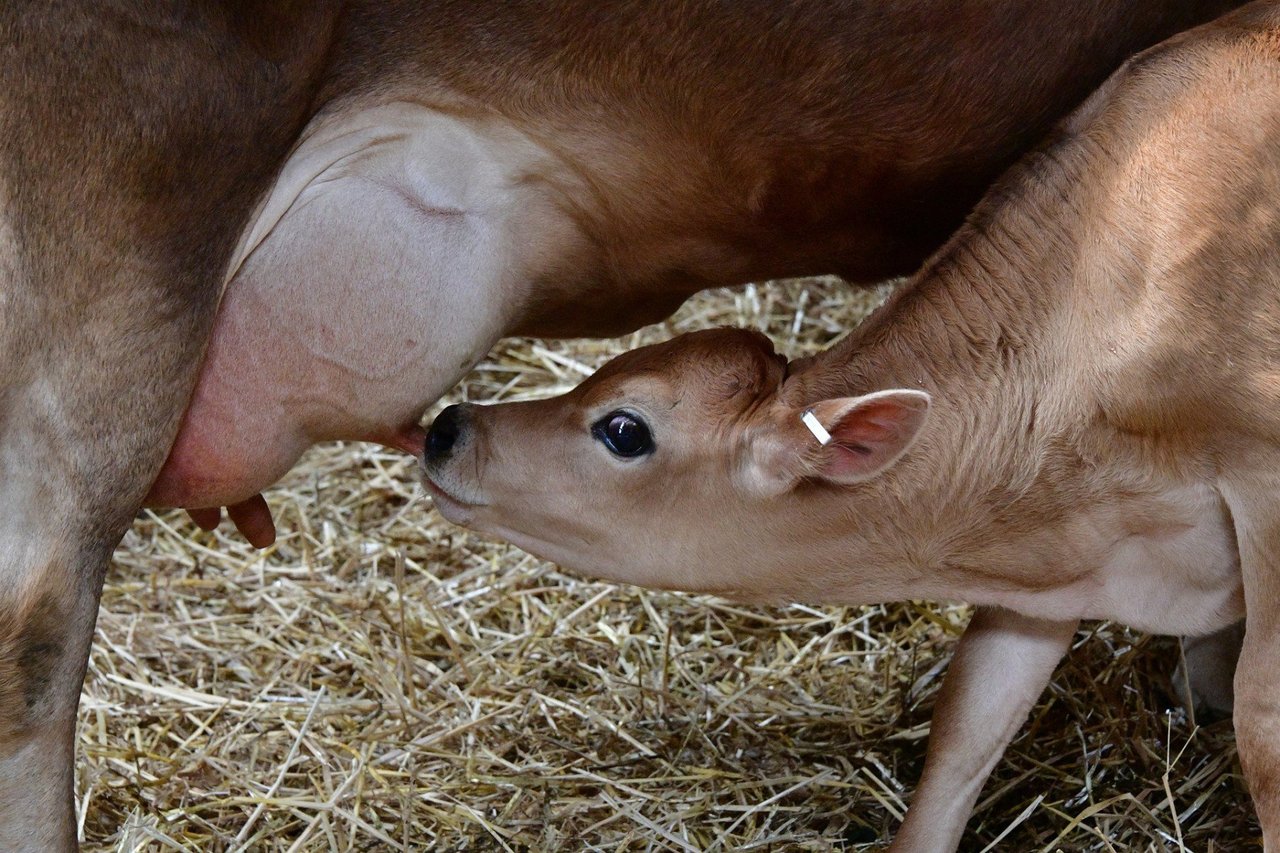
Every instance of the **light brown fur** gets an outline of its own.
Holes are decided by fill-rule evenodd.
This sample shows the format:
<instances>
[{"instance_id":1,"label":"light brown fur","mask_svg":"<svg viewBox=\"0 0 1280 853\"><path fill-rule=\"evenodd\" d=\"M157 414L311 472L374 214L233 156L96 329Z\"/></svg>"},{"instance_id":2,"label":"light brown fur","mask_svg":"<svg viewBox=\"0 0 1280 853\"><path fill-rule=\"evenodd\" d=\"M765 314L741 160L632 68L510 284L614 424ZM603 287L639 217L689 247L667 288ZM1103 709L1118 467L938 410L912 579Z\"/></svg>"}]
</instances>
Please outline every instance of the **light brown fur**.
<instances>
[{"instance_id":1,"label":"light brown fur","mask_svg":"<svg viewBox=\"0 0 1280 853\"><path fill-rule=\"evenodd\" d=\"M1201 634L1219 630L1246 615L1244 649L1234 687L1239 748L1269 850L1280 850L1280 719L1275 662L1280 649L1280 33L1280 3L1257 3L1135 58L1076 112L1051 142L1006 174L952 241L860 328L820 356L786 365L760 335L735 329L697 333L621 356L562 399L452 411L447 441L433 429L424 472L445 517L498 534L570 568L621 581L758 599L857 604L909 597L962 600L979 605L937 706L925 774L893 850L953 850L986 775L1047 681L1081 619L1113 619L1155 632ZM609 451L592 428L621 411L648 424L653 446L631 459ZM800 420L811 410L835 438L825 446Z\"/></svg>"},{"instance_id":2,"label":"light brown fur","mask_svg":"<svg viewBox=\"0 0 1280 853\"><path fill-rule=\"evenodd\" d=\"M661 316L696 288L784 273L841 271L860 280L909 267L939 244L990 179L1132 52L1237 4L1230 0L1043 3L864 2L539 2L272 0L62 0L0 4L0 851L74 847L70 786L74 714L108 554L144 500L203 508L201 523L217 523L221 503L257 543L272 535L258 491L287 469L309 443L334 437L412 444L419 414L504 333L609 333ZM368 137L339 177L331 160L299 178L312 139L364 122ZM386 175L360 172L361 156L389 152ZM388 116L405 119L411 130L401 137ZM295 207L287 189L314 193ZM177 486L156 489L174 467Z\"/></svg>"}]
</instances>

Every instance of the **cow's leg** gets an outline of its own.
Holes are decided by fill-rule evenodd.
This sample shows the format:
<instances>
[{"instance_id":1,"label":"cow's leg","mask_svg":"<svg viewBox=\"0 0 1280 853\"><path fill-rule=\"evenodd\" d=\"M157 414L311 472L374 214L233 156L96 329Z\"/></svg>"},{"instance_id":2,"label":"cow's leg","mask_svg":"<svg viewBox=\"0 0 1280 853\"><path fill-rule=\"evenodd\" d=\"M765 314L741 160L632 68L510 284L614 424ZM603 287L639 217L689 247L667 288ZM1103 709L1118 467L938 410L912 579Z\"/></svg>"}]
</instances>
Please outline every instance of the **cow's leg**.
<instances>
[{"instance_id":1,"label":"cow's leg","mask_svg":"<svg viewBox=\"0 0 1280 853\"><path fill-rule=\"evenodd\" d=\"M19 502L31 496L6 486L2 498L10 517L0 521L0 580L4 588L0 595L0 849L8 851L69 849L75 846L75 829L71 814L75 711L94 623L99 587L112 540L82 531L60 530L54 519L66 518L67 506L58 515L43 516L45 508L58 508L58 503L31 502L41 507L41 517L31 518Z\"/></svg>"},{"instance_id":2,"label":"cow's leg","mask_svg":"<svg viewBox=\"0 0 1280 853\"><path fill-rule=\"evenodd\" d=\"M1001 608L979 608L972 618L955 652L934 710L924 772L905 819L890 849L895 853L952 851L957 847L983 784L1048 682L1058 662L1067 651L1078 623L1074 620L1058 622L1031 618Z\"/></svg>"},{"instance_id":3,"label":"cow's leg","mask_svg":"<svg viewBox=\"0 0 1280 853\"><path fill-rule=\"evenodd\" d=\"M0 578L0 851L49 851L75 847L72 795L75 713L95 621L99 592L111 551L129 525L164 458L191 387L213 310L211 288L195 286L175 294L169 281L153 282L121 271L119 279L105 276L92 282L99 288L93 303L63 304L80 289L76 281L0 276L0 295L9 310L0 313Z\"/></svg>"},{"instance_id":4,"label":"cow's leg","mask_svg":"<svg viewBox=\"0 0 1280 853\"><path fill-rule=\"evenodd\" d=\"M342 3L326 2L150 4L144 14L136 4L0 4L0 452L0 851L53 850L74 846L71 788L75 712L105 566L163 463L191 392L229 259L256 202L307 119Z\"/></svg>"}]
</instances>

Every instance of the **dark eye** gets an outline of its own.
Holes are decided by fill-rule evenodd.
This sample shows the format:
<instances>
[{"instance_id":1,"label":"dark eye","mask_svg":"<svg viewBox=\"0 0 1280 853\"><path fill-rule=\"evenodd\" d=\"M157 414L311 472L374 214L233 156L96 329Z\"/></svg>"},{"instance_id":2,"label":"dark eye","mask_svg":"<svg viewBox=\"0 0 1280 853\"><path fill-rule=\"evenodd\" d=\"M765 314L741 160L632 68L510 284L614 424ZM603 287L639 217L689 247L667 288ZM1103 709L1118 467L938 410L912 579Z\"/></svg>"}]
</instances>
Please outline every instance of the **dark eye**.
<instances>
[{"instance_id":1,"label":"dark eye","mask_svg":"<svg viewBox=\"0 0 1280 853\"><path fill-rule=\"evenodd\" d=\"M615 411L602 418L593 425L592 432L611 452L618 456L629 458L639 456L652 451L654 447L650 430L643 420L634 415L624 411Z\"/></svg>"}]
</instances>

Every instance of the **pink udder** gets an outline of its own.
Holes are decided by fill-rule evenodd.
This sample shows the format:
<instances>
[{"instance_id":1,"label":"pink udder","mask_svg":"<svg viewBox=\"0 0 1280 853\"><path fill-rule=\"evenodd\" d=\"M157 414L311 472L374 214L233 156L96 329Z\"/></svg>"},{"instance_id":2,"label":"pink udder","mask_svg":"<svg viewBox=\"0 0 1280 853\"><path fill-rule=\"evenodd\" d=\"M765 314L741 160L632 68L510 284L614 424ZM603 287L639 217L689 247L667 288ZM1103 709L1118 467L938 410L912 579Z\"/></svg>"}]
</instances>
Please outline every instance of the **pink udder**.
<instances>
[{"instance_id":1,"label":"pink udder","mask_svg":"<svg viewBox=\"0 0 1280 853\"><path fill-rule=\"evenodd\" d=\"M195 508L229 506L251 498L284 475L310 443L292 430L282 429L280 424L263 424L259 418L228 419L217 401L211 401L202 383L186 414L174 445L147 499L148 505Z\"/></svg>"},{"instance_id":2,"label":"pink udder","mask_svg":"<svg viewBox=\"0 0 1280 853\"><path fill-rule=\"evenodd\" d=\"M287 389L255 387L243 376L238 384L207 364L172 449L146 500L148 506L213 510L192 515L204 527L217 526L220 506L230 508L231 517L254 544L269 543L270 514L258 495L286 474L313 441L299 413L280 403L289 396ZM335 435L331 437L374 442L417 456L422 453L426 435L415 423L398 428L387 428L354 435ZM225 368L225 361L212 362ZM255 536L250 529L264 531Z\"/></svg>"}]
</instances>

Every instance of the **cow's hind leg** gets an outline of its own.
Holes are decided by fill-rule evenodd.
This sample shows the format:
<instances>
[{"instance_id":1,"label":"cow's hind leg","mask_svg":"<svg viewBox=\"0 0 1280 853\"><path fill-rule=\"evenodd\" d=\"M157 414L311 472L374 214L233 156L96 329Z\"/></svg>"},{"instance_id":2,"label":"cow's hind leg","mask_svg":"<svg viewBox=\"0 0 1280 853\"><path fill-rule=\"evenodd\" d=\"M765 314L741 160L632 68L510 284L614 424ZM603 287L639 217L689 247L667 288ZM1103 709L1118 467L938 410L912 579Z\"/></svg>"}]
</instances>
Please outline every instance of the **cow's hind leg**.
<instances>
[{"instance_id":1,"label":"cow's hind leg","mask_svg":"<svg viewBox=\"0 0 1280 853\"><path fill-rule=\"evenodd\" d=\"M99 592L111 551L131 522L165 456L195 375L213 300L189 293L181 298L161 295L141 280L104 291L90 308L80 313L50 302L66 289L32 292L29 281L11 278L0 285L26 307L0 317L0 361L6 368L0 388L0 851L44 851L74 848L76 831L71 809L75 714L96 616Z\"/></svg>"},{"instance_id":2,"label":"cow's hind leg","mask_svg":"<svg viewBox=\"0 0 1280 853\"><path fill-rule=\"evenodd\" d=\"M70 808L72 788L74 717L94 622L100 578L113 540L76 531L58 531L54 524L16 525L10 520L0 526L0 579L5 587L0 595L0 850L56 850L74 846L75 835ZM15 490L4 489L4 504L8 507Z\"/></svg>"},{"instance_id":3,"label":"cow's hind leg","mask_svg":"<svg viewBox=\"0 0 1280 853\"><path fill-rule=\"evenodd\" d=\"M0 851L55 851L75 848L72 789L76 711L105 570L113 548L128 527L164 459L193 383L214 309L217 278L159 266L119 250L88 253L73 245L75 212L45 222L17 206L0 208ZM0 168L0 200L13 194L3 192L8 174Z\"/></svg>"},{"instance_id":4,"label":"cow's hind leg","mask_svg":"<svg viewBox=\"0 0 1280 853\"><path fill-rule=\"evenodd\" d=\"M229 257L256 201L305 121L340 6L336 2L150 4L144 13L125 3L0 4L0 290L0 852L72 848L75 842L71 789L75 712L105 566L163 464L194 383Z\"/></svg>"}]
</instances>

